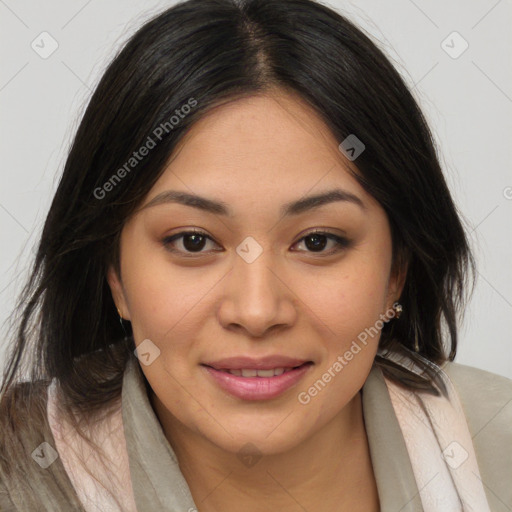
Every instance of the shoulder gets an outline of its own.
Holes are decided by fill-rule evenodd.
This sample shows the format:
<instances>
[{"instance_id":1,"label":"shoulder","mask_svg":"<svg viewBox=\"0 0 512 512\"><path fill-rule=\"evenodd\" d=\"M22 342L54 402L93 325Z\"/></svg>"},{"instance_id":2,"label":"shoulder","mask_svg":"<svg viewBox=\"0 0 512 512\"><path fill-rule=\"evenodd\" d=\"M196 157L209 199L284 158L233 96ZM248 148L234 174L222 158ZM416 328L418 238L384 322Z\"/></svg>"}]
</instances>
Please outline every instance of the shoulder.
<instances>
[{"instance_id":1,"label":"shoulder","mask_svg":"<svg viewBox=\"0 0 512 512\"><path fill-rule=\"evenodd\" d=\"M30 510L53 511L69 509L69 504L76 507L72 510L83 510L77 501L66 472L58 454L47 416L48 382L43 380L34 382L24 382L13 385L0 399L0 510L9 512Z\"/></svg>"},{"instance_id":2,"label":"shoulder","mask_svg":"<svg viewBox=\"0 0 512 512\"><path fill-rule=\"evenodd\" d=\"M500 375L484 370L454 362L447 362L442 368L455 386L462 405L475 431L473 436L491 420L497 425L504 427L509 431L512 420L512 380Z\"/></svg>"},{"instance_id":3,"label":"shoulder","mask_svg":"<svg viewBox=\"0 0 512 512\"><path fill-rule=\"evenodd\" d=\"M23 493L22 486L18 484L20 472L26 470L26 459L36 447L37 440L44 437L43 431L45 423L45 418L47 390L47 383L41 381L36 383L24 382L15 384L4 393L0 399L0 451L2 455L0 459L0 510L13 511L20 509L12 502L16 500L15 495Z\"/></svg>"},{"instance_id":4,"label":"shoulder","mask_svg":"<svg viewBox=\"0 0 512 512\"><path fill-rule=\"evenodd\" d=\"M449 375L451 379L463 379L466 377L471 377L476 380L478 384L489 385L493 386L497 385L506 389L510 392L512 389L512 379L475 367L455 362L448 361L440 367Z\"/></svg>"},{"instance_id":5,"label":"shoulder","mask_svg":"<svg viewBox=\"0 0 512 512\"><path fill-rule=\"evenodd\" d=\"M0 511L5 512L16 512L17 510L10 497L10 494L7 488L0 477Z\"/></svg>"},{"instance_id":6,"label":"shoulder","mask_svg":"<svg viewBox=\"0 0 512 512\"><path fill-rule=\"evenodd\" d=\"M503 510L503 503L512 508L512 454L512 383L511 379L480 369L458 363L448 362L442 368L454 385L465 413L468 426L473 442L482 478L487 495L491 510Z\"/></svg>"},{"instance_id":7,"label":"shoulder","mask_svg":"<svg viewBox=\"0 0 512 512\"><path fill-rule=\"evenodd\" d=\"M45 381L38 381L36 382L23 382L15 384L4 393L0 399L0 444L4 447L15 440L23 442L31 435L39 433L46 423L47 388L49 383Z\"/></svg>"}]
</instances>

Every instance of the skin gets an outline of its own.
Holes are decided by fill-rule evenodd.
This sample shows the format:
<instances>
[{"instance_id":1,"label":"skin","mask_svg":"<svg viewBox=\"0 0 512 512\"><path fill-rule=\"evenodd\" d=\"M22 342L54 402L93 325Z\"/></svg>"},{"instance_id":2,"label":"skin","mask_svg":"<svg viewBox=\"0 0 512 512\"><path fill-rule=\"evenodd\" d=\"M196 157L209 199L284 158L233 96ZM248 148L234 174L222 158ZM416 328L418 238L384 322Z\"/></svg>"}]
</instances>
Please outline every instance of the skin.
<instances>
[{"instance_id":1,"label":"skin","mask_svg":"<svg viewBox=\"0 0 512 512\"><path fill-rule=\"evenodd\" d=\"M140 365L152 388L150 400L166 436L173 447L199 510L262 512L270 510L293 511L379 511L379 504L362 412L361 389L369 373L378 345L378 336L369 339L367 345L305 406L296 398L323 375L366 327L373 326L399 297L405 275L392 272L392 245L388 219L382 207L361 187L347 169L352 165L338 149L339 143L316 113L300 97L277 90L220 105L195 124L178 146L165 171L144 200L140 210L127 221L121 235L121 276L110 267L107 278L116 304L124 318L131 321L136 345L149 338L162 352L150 365ZM314 365L297 385L273 400L245 401L223 392L199 364L236 355L256 357L278 354L314 361ZM191 206L173 203L144 207L157 195L166 190L178 190L225 202L234 213L229 217L205 212ZM348 201L333 202L294 216L280 218L279 209L283 204L338 187L360 198L363 207ZM174 253L161 242L165 237L193 228L206 232L208 237L199 252L191 252L183 237L171 243ZM348 247L337 248L335 241L319 237L327 245L317 253L303 238L316 227L350 239ZM264 251L256 260L248 264L235 250L248 235L254 238ZM261 457L254 466L245 465L237 455L245 443L253 443Z\"/></svg>"}]
</instances>

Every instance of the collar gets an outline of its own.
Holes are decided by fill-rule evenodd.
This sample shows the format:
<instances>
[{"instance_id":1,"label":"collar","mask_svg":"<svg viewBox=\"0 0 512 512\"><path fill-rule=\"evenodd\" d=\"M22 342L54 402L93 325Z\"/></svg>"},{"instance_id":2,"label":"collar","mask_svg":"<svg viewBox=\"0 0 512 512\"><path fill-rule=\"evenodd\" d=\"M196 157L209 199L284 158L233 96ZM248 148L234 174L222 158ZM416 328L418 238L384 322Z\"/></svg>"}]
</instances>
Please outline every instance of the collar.
<instances>
[{"instance_id":1,"label":"collar","mask_svg":"<svg viewBox=\"0 0 512 512\"><path fill-rule=\"evenodd\" d=\"M124 376L122 396L122 414L134 496L138 510L151 510L155 512L180 512L197 510L191 494L189 487L180 470L176 456L164 433L147 395L146 381L137 359L133 355L128 362ZM381 510L394 510L402 512L419 512L423 510L413 471L399 423L395 415L381 369L374 363L362 389L362 405L371 458L377 485Z\"/></svg>"}]
</instances>

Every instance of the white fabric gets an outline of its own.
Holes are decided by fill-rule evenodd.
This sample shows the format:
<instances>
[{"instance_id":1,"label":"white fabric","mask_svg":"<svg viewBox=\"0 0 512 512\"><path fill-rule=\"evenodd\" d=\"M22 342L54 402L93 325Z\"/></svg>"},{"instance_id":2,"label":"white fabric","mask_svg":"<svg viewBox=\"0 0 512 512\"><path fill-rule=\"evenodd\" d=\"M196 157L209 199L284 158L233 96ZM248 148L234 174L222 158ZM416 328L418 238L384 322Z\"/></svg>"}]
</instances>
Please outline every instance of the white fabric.
<instances>
[{"instance_id":1,"label":"white fabric","mask_svg":"<svg viewBox=\"0 0 512 512\"><path fill-rule=\"evenodd\" d=\"M388 378L384 378L407 448L423 507L425 512L490 512L483 487L471 438L464 413L455 389L448 376L439 370L449 392L448 399L434 396L424 392L406 389ZM94 430L93 438L106 452L107 464L103 466L98 456L76 432L63 419L59 412L56 380L48 387L48 418L60 458L86 512L137 512L130 476L129 462L124 433L121 405Z\"/></svg>"},{"instance_id":2,"label":"white fabric","mask_svg":"<svg viewBox=\"0 0 512 512\"><path fill-rule=\"evenodd\" d=\"M413 392L385 377L392 404L403 434L423 506L425 512L490 512L482 482L471 437L460 401L453 385L447 374L440 369L439 374L445 383L448 391L448 399L420 391Z\"/></svg>"},{"instance_id":3,"label":"white fabric","mask_svg":"<svg viewBox=\"0 0 512 512\"><path fill-rule=\"evenodd\" d=\"M62 417L58 407L58 397L56 380L54 379L48 388L48 405L47 410L49 423L54 437L58 454L84 508L88 512L137 512L131 483L128 456L126 448L120 403L115 412L100 422L93 432L85 430L105 453L107 462L103 463L98 453L92 449Z\"/></svg>"}]
</instances>

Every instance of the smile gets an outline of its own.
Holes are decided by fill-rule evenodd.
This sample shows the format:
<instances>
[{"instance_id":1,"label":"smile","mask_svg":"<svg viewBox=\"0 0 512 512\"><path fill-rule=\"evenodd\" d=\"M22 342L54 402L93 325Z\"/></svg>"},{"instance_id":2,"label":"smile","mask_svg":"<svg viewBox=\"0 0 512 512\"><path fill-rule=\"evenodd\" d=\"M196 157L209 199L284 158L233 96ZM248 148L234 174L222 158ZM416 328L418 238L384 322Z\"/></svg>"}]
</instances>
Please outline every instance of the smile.
<instances>
[{"instance_id":1,"label":"smile","mask_svg":"<svg viewBox=\"0 0 512 512\"><path fill-rule=\"evenodd\" d=\"M233 375L245 377L271 377L278 376L286 372L288 372L294 369L293 367L288 368L284 368L280 368L268 369L264 370L252 369L222 369L219 371L224 371L229 373Z\"/></svg>"},{"instance_id":2,"label":"smile","mask_svg":"<svg viewBox=\"0 0 512 512\"><path fill-rule=\"evenodd\" d=\"M279 397L282 394L296 385L310 369L314 364L309 361L294 367L280 367L260 369L252 368L217 368L207 365L202 365L210 380L217 386L230 395L243 400L267 400Z\"/></svg>"}]
</instances>

